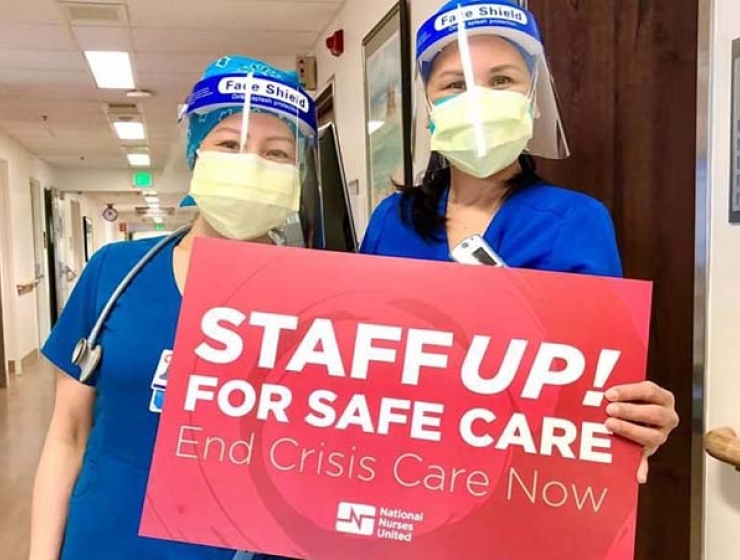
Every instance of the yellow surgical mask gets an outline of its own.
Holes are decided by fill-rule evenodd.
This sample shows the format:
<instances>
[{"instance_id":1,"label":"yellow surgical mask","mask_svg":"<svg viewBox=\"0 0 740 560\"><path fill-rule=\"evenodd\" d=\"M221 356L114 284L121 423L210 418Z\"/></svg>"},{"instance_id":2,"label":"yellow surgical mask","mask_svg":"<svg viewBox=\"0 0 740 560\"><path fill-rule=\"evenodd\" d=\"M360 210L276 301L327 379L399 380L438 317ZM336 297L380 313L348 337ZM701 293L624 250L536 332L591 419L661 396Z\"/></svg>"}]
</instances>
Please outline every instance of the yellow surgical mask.
<instances>
[{"instance_id":1,"label":"yellow surgical mask","mask_svg":"<svg viewBox=\"0 0 740 560\"><path fill-rule=\"evenodd\" d=\"M431 113L432 134L431 149L443 155L452 166L470 175L480 178L489 177L505 169L515 162L525 149L533 134L533 122L532 105L528 97L516 92L497 90L476 86L470 90L435 105Z\"/></svg>"},{"instance_id":2,"label":"yellow surgical mask","mask_svg":"<svg viewBox=\"0 0 740 560\"><path fill-rule=\"evenodd\" d=\"M204 151L198 154L190 187L190 193L203 217L220 235L233 240L249 240L261 237L274 228L284 223L291 213L298 211L300 200L300 182L298 168L294 165L274 162L253 154L240 154Z\"/></svg>"}]
</instances>

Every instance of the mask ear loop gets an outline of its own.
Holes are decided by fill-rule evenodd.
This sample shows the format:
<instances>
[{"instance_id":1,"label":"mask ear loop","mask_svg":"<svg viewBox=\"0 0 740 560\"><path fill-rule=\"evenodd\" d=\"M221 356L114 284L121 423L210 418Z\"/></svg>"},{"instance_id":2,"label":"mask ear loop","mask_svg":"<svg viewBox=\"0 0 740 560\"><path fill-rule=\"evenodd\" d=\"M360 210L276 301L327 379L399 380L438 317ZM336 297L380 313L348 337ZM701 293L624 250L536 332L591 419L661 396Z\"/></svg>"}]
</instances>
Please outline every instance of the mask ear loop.
<instances>
[{"instance_id":1,"label":"mask ear loop","mask_svg":"<svg viewBox=\"0 0 740 560\"><path fill-rule=\"evenodd\" d=\"M465 13L461 4L458 4L457 16L458 24L458 40L464 77L466 84L466 92L473 96L469 104L470 118L474 131L476 140L478 157L483 157L486 153L486 145L482 120L476 110L480 104L479 97L480 93L475 87L475 79L469 45L467 28L466 27Z\"/></svg>"},{"instance_id":2,"label":"mask ear loop","mask_svg":"<svg viewBox=\"0 0 740 560\"><path fill-rule=\"evenodd\" d=\"M241 154L245 153L250 123L251 113L251 102L253 90L253 86L257 83L254 79L254 75L251 71L246 77L245 93L243 110L242 115L242 122L240 140L240 146L239 153Z\"/></svg>"}]
</instances>

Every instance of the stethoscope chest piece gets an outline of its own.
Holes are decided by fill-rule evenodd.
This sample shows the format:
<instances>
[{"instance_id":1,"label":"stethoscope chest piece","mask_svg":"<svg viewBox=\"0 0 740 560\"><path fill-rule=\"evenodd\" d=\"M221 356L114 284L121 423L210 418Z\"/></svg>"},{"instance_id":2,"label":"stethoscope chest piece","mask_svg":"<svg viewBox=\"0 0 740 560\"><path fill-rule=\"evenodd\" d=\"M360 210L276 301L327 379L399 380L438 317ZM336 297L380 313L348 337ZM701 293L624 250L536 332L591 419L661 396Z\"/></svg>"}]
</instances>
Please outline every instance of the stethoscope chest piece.
<instances>
[{"instance_id":1,"label":"stethoscope chest piece","mask_svg":"<svg viewBox=\"0 0 740 560\"><path fill-rule=\"evenodd\" d=\"M83 355L86 353L88 346L87 339L84 338L79 340L74 349L72 357L72 364L79 366Z\"/></svg>"},{"instance_id":2,"label":"stethoscope chest piece","mask_svg":"<svg viewBox=\"0 0 740 560\"><path fill-rule=\"evenodd\" d=\"M85 338L79 340L75 348L73 354L72 362L81 369L80 382L85 383L91 377L96 370L102 356L102 347L97 344L92 344Z\"/></svg>"}]
</instances>

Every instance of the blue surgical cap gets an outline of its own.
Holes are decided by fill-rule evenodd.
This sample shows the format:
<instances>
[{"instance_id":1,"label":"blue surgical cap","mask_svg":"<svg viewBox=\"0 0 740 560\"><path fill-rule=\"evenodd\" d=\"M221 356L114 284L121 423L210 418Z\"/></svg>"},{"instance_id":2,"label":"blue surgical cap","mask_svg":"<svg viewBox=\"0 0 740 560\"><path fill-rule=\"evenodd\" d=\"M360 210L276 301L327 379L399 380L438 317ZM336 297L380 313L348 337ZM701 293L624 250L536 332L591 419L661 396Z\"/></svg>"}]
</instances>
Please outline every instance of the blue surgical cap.
<instances>
[{"instance_id":1,"label":"blue surgical cap","mask_svg":"<svg viewBox=\"0 0 740 560\"><path fill-rule=\"evenodd\" d=\"M515 8L520 11L527 13L529 18L528 22L519 26L519 30L539 42L541 41L538 28L531 13L527 12L520 4L512 0L491 0L487 3L483 0L450 0L439 8L432 17L420 27L417 33L417 60L423 80L427 81L435 60L443 48L454 42L454 36L458 33L450 28L446 31L437 30L434 23L436 18L441 15L456 9L482 5L489 8L494 6ZM535 72L537 61L537 57L526 50L524 46L509 36L501 36L508 42L517 49L523 58L531 74ZM439 51L425 61L420 60L425 47L429 47L430 37L451 37L451 41L441 46ZM496 27L509 31L518 27L514 24L505 21L498 23L492 18L485 26L477 27L477 32L487 27L493 31Z\"/></svg>"},{"instance_id":2,"label":"blue surgical cap","mask_svg":"<svg viewBox=\"0 0 740 560\"><path fill-rule=\"evenodd\" d=\"M251 73L276 78L300 88L301 84L297 73L293 71L284 71L258 60L238 55L225 56L209 65L201 79L205 79L225 75L242 74L246 75ZM244 107L238 106L226 108L221 108L201 114L191 116L188 129L187 154L187 161L191 171L194 166L198 148L209 133L222 121L231 116L242 112Z\"/></svg>"}]
</instances>

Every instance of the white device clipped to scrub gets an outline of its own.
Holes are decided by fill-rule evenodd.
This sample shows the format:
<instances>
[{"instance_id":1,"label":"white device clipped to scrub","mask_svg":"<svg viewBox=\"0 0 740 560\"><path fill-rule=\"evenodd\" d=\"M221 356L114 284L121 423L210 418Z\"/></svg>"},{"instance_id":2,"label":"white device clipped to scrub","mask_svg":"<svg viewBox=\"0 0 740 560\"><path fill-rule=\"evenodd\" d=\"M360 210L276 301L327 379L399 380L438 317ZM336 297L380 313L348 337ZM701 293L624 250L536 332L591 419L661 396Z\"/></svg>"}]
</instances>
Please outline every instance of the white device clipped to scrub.
<instances>
[{"instance_id":1,"label":"white device clipped to scrub","mask_svg":"<svg viewBox=\"0 0 740 560\"><path fill-rule=\"evenodd\" d=\"M476 234L463 239L452 251L451 254L452 259L457 262L462 264L494 266L499 267L506 267L506 263L503 260L486 242L480 235Z\"/></svg>"}]
</instances>

